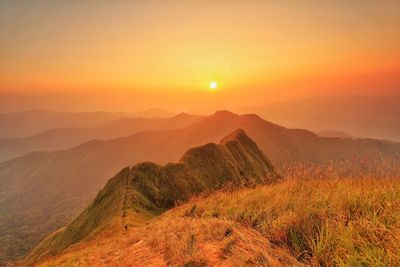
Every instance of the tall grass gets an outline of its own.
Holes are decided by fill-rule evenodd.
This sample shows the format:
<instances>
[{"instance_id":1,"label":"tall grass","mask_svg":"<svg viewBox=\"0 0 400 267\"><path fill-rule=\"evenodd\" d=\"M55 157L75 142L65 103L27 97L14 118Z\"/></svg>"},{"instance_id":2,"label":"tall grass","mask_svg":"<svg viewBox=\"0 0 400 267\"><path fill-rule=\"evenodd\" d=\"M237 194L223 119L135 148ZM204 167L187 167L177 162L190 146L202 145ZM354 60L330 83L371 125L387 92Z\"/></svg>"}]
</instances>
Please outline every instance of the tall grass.
<instances>
[{"instance_id":1,"label":"tall grass","mask_svg":"<svg viewBox=\"0 0 400 267\"><path fill-rule=\"evenodd\" d=\"M351 162L333 163L321 166L303 164L280 170L283 181L272 185L234 191L219 192L206 198L194 199L188 204L182 206L166 214L166 216L177 216L176 212L180 212L183 217L190 213L192 217L203 218L215 217L230 220L255 229L276 246L285 248L301 262L318 266L400 266L400 177L396 171L387 172L380 159L365 159L365 168L359 168L357 164Z\"/></svg>"},{"instance_id":2,"label":"tall grass","mask_svg":"<svg viewBox=\"0 0 400 267\"><path fill-rule=\"evenodd\" d=\"M400 177L400 165L398 160L388 157L379 157L366 155L362 157L354 157L337 161L332 161L322 164L318 164L310 162L301 162L285 165L278 169L279 174L285 179L301 179L305 180L312 179L321 179L344 178L353 178L357 179L362 178L375 178L396 177Z\"/></svg>"}]
</instances>

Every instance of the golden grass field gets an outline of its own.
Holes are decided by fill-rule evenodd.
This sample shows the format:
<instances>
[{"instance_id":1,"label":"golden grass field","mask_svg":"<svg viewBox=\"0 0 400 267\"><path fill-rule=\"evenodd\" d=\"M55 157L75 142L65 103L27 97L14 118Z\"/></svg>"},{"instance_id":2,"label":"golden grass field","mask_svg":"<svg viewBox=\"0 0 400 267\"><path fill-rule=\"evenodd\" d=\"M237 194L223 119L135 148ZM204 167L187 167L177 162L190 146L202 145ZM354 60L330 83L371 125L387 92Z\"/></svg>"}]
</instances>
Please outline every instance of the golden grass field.
<instances>
[{"instance_id":1,"label":"golden grass field","mask_svg":"<svg viewBox=\"0 0 400 267\"><path fill-rule=\"evenodd\" d=\"M274 185L242 190L237 192L230 192L218 193L210 197L190 203L171 211L164 215L171 218L182 216L190 209L195 210L192 217L205 219L213 217L231 221L255 230L270 241L273 246L285 249L294 257L301 262L325 266L341 265L358 266L400 266L400 184L397 178L361 178L359 179L300 180L290 180Z\"/></svg>"},{"instance_id":2,"label":"golden grass field","mask_svg":"<svg viewBox=\"0 0 400 267\"><path fill-rule=\"evenodd\" d=\"M124 229L119 221L114 221L102 231L83 242L74 245L61 254L41 262L40 266L94 266L98 265L119 266L135 266L139 264L147 266L299 266L303 265L320 266L400 266L400 181L398 175L384 176L384 171L371 173L366 172L358 177L351 177L352 170L350 164L341 163L341 172L337 171L339 167L328 164L324 166L301 165L281 170L282 180L270 185L239 189L227 188L213 194L194 197L189 201L143 223ZM350 178L339 177L345 174Z\"/></svg>"}]
</instances>

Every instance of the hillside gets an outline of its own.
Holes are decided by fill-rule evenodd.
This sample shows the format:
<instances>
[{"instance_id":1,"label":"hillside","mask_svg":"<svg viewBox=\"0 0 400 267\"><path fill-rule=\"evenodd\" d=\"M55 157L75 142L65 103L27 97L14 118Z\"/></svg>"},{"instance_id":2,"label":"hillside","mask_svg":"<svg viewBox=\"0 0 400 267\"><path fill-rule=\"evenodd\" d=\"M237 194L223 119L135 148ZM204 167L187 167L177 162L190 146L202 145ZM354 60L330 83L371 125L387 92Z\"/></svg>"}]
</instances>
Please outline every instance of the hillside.
<instances>
[{"instance_id":1,"label":"hillside","mask_svg":"<svg viewBox=\"0 0 400 267\"><path fill-rule=\"evenodd\" d=\"M108 178L125 166L142 161L151 161L161 164L178 160L187 149L210 142L218 142L228 133L241 128L256 142L263 151L267 151L269 159L278 167L301 161L310 161L318 164L333 161L341 161L348 158L369 156L384 160L389 159L397 164L400 160L400 144L391 142L367 139L356 140L333 138L322 138L306 130L288 129L266 121L255 115L239 115L226 111L219 111L183 129L163 131L148 131L117 139L92 141L70 149L51 152L38 152L0 164L0 237L0 248L5 258L22 256L45 236L66 224L80 212L104 185Z\"/></svg>"},{"instance_id":2,"label":"hillside","mask_svg":"<svg viewBox=\"0 0 400 267\"><path fill-rule=\"evenodd\" d=\"M143 219L157 215L166 210L173 207L177 201L185 201L191 196L207 192L211 192L228 185L260 184L270 181L275 181L277 176L271 163L264 155L253 141L241 130L237 130L222 140L220 145L210 143L203 146L191 149L185 153L178 163L170 163L164 166L148 162L125 168L112 178L100 192L89 207L85 210L63 230L57 232L42 243L33 253L30 257L32 261L61 251L73 244L85 239L97 229L102 228L114 221L115 217L120 217L123 223L122 227L131 227L126 217Z\"/></svg>"},{"instance_id":3,"label":"hillside","mask_svg":"<svg viewBox=\"0 0 400 267\"><path fill-rule=\"evenodd\" d=\"M304 173L292 173L294 178L286 178L278 183L233 191L225 190L206 196L197 197L158 216L148 218L144 221L133 219L136 223L124 230L122 218L112 221L89 238L68 248L60 253L56 253L42 259L37 266L66 266L75 265L106 266L112 264L126 266L144 265L149 266L318 266L398 266L400 262L400 219L397 211L400 206L400 176L382 178L370 177L345 178L345 176L333 178L330 173L323 172L323 179L307 171L307 178L301 178ZM39 249L31 256L30 261L38 256Z\"/></svg>"},{"instance_id":4,"label":"hillside","mask_svg":"<svg viewBox=\"0 0 400 267\"><path fill-rule=\"evenodd\" d=\"M33 136L21 138L16 138L0 139L0 162L12 159L36 151L50 151L70 148L88 141L96 139L111 139L130 135L139 132L149 130L164 130L184 128L200 120L202 117L183 113L169 118L155 118L151 119L143 118L121 118L95 127L75 128L65 128L53 129L42 132Z\"/></svg>"}]
</instances>

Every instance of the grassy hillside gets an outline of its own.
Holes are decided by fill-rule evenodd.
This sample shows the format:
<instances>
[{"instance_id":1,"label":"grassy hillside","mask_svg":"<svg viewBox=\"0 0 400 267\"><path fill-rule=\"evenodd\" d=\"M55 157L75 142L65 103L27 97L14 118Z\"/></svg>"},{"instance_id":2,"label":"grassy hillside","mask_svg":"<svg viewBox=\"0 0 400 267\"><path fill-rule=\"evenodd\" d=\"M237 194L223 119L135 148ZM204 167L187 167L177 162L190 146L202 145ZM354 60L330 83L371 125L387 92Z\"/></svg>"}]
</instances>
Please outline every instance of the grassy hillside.
<instances>
[{"instance_id":1,"label":"grassy hillside","mask_svg":"<svg viewBox=\"0 0 400 267\"><path fill-rule=\"evenodd\" d=\"M49 254L59 252L71 245L87 238L93 233L104 227L117 216L124 218L130 213L139 218L146 218L156 215L165 210L174 206L176 202L186 200L191 196L202 193L211 192L228 185L261 184L270 181L275 181L277 176L271 163L263 154L255 143L242 130L238 130L222 140L220 145L210 143L200 147L194 148L186 152L178 163L170 163L164 166L148 162L139 164L124 169L114 176L100 192L90 206L86 209L67 227L43 242L34 252L29 259L35 260ZM131 224L125 223L124 228Z\"/></svg>"},{"instance_id":2,"label":"grassy hillside","mask_svg":"<svg viewBox=\"0 0 400 267\"><path fill-rule=\"evenodd\" d=\"M364 178L360 179L298 180L289 180L275 185L243 190L238 192L222 192L204 199L193 201L169 212L164 216L172 219L186 214L190 209L193 217L205 219L214 217L238 223L251 228L260 233L276 246L286 249L301 262L319 265L382 266L396 266L400 264L400 217L398 211L400 207L400 183L397 177L380 179Z\"/></svg>"},{"instance_id":3,"label":"grassy hillside","mask_svg":"<svg viewBox=\"0 0 400 267\"><path fill-rule=\"evenodd\" d=\"M293 178L271 185L235 191L223 190L209 196L195 198L187 203L172 209L144 224L140 224L122 231L120 225L114 223L88 241L77 244L61 254L44 259L39 266L97 265L118 264L124 265L144 263L156 266L292 266L300 265L327 266L398 266L400 262L400 217L398 211L400 207L400 177L374 178L331 178L330 173L326 179L311 177L307 179Z\"/></svg>"}]
</instances>

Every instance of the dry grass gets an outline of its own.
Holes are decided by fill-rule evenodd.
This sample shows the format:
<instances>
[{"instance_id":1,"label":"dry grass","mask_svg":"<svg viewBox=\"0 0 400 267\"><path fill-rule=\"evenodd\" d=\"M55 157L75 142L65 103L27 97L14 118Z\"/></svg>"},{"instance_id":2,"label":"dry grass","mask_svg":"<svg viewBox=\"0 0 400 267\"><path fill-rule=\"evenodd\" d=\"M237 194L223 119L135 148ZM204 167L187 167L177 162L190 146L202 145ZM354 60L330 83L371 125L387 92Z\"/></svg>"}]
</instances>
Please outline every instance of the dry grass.
<instances>
[{"instance_id":1,"label":"dry grass","mask_svg":"<svg viewBox=\"0 0 400 267\"><path fill-rule=\"evenodd\" d=\"M326 266L339 265L362 266L400 266L400 181L396 178L387 178L375 179L371 178L349 179L341 179L337 178L325 180L307 179L308 180L291 179L278 184L233 192L220 192L205 199L196 200L171 211L163 216L184 216L195 203L197 209L192 215L197 218L218 218L235 222L256 230L276 246L286 249L301 262L316 265Z\"/></svg>"},{"instance_id":2,"label":"dry grass","mask_svg":"<svg viewBox=\"0 0 400 267\"><path fill-rule=\"evenodd\" d=\"M365 167L346 161L318 166L310 164L297 165L281 169L282 181L266 186L238 190L228 189L206 196L194 198L187 203L174 208L142 225L132 227L125 231L121 231L121 224L116 224L93 240L75 245L60 255L41 264L45 266L135 266L139 264L147 266L281 266L309 265L316 266L400 266L400 182L399 167L381 160L357 159L365 162Z\"/></svg>"},{"instance_id":3,"label":"dry grass","mask_svg":"<svg viewBox=\"0 0 400 267\"><path fill-rule=\"evenodd\" d=\"M287 251L272 247L269 241L258 232L253 229L228 221L215 218L200 219L185 216L177 218L160 218L140 227L133 227L122 233L117 229L115 235L100 236L96 239L88 242L75 245L71 247L61 255L49 259L41 263L40 266L173 266L277 266L298 265L296 261Z\"/></svg>"},{"instance_id":4,"label":"dry grass","mask_svg":"<svg viewBox=\"0 0 400 267\"><path fill-rule=\"evenodd\" d=\"M396 177L400 177L400 165L398 160L383 156L379 157L366 155L362 157L355 157L338 161L333 161L322 164L318 164L310 162L299 162L283 166L278 170L279 174L287 180L292 179L300 180L319 179L346 178L352 178L356 179L363 178L375 178Z\"/></svg>"}]
</instances>

